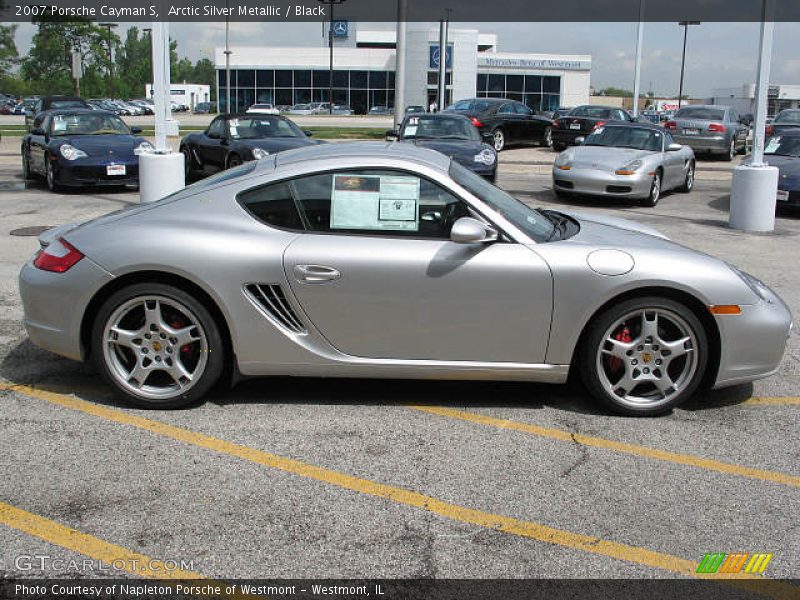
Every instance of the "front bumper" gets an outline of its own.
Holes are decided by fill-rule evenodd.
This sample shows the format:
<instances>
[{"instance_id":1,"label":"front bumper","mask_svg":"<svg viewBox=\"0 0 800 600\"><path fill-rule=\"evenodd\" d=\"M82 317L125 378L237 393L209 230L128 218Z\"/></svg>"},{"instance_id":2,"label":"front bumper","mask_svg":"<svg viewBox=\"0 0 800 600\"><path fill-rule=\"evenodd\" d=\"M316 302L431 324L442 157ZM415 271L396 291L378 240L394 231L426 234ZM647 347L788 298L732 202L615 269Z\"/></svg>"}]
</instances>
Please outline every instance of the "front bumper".
<instances>
[{"instance_id":1,"label":"front bumper","mask_svg":"<svg viewBox=\"0 0 800 600\"><path fill-rule=\"evenodd\" d=\"M138 157L133 160L128 159L122 160L96 160L78 159L74 161L58 160L56 172L56 182L63 186L106 186L139 185L139 168ZM108 166L125 166L125 175L108 175Z\"/></svg>"},{"instance_id":2,"label":"front bumper","mask_svg":"<svg viewBox=\"0 0 800 600\"><path fill-rule=\"evenodd\" d=\"M782 190L779 185L779 191L785 191L788 195L788 200L783 200L777 201L777 208L786 207L786 206L799 207L800 205L800 188L792 190Z\"/></svg>"},{"instance_id":3,"label":"front bumper","mask_svg":"<svg viewBox=\"0 0 800 600\"><path fill-rule=\"evenodd\" d=\"M22 268L19 275L19 287L24 313L24 325L31 341L36 345L47 350L74 360L83 360L86 349L82 347L80 331L85 309L93 296L103 285L112 280L113 276L85 256L65 273L54 273L33 267L33 256Z\"/></svg>"},{"instance_id":4,"label":"front bumper","mask_svg":"<svg viewBox=\"0 0 800 600\"><path fill-rule=\"evenodd\" d=\"M714 136L673 134L673 138L676 143L688 146L695 152L707 152L727 154L730 147L730 138L724 135Z\"/></svg>"},{"instance_id":5,"label":"front bumper","mask_svg":"<svg viewBox=\"0 0 800 600\"><path fill-rule=\"evenodd\" d=\"M599 196L641 199L648 197L651 189L653 177L645 172L638 173L634 175L617 175L612 172L597 169L573 167L569 170L562 170L554 167L552 171L553 185L556 190L573 193Z\"/></svg>"},{"instance_id":6,"label":"front bumper","mask_svg":"<svg viewBox=\"0 0 800 600\"><path fill-rule=\"evenodd\" d=\"M720 388L747 382L767 377L777 372L780 367L792 326L792 316L786 304L774 292L769 291L765 299L756 304L743 306L741 315L719 316L715 317L720 331L722 349L720 364L714 387Z\"/></svg>"}]
</instances>

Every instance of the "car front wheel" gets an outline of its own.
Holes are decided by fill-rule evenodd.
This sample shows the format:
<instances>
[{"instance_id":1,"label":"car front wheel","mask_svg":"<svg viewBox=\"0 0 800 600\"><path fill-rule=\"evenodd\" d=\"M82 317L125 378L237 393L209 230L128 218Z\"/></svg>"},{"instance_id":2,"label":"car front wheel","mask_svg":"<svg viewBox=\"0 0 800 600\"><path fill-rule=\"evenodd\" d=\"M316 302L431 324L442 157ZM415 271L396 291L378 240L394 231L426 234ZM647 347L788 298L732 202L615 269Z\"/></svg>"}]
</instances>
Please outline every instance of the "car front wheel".
<instances>
[{"instance_id":1,"label":"car front wheel","mask_svg":"<svg viewBox=\"0 0 800 600\"><path fill-rule=\"evenodd\" d=\"M32 178L32 173L30 168L29 157L28 151L23 147L22 152L22 160L23 174L23 178L27 180Z\"/></svg>"},{"instance_id":2,"label":"car front wheel","mask_svg":"<svg viewBox=\"0 0 800 600\"><path fill-rule=\"evenodd\" d=\"M57 181L57 175L55 169L55 161L50 160L49 156L45 156L46 166L46 178L48 189L52 192L57 192L60 190L60 186Z\"/></svg>"},{"instance_id":3,"label":"car front wheel","mask_svg":"<svg viewBox=\"0 0 800 600\"><path fill-rule=\"evenodd\" d=\"M649 196L642 202L646 206L652 207L656 206L660 198L662 182L661 172L657 170L652 180Z\"/></svg>"},{"instance_id":4,"label":"car front wheel","mask_svg":"<svg viewBox=\"0 0 800 600\"><path fill-rule=\"evenodd\" d=\"M92 352L94 361L98 369L129 403L146 408L179 408L196 402L215 384L222 371L224 359L224 347L218 325L204 305L185 291L165 284L143 283L123 288L109 297L99 311L92 330Z\"/></svg>"},{"instance_id":5,"label":"car front wheel","mask_svg":"<svg viewBox=\"0 0 800 600\"><path fill-rule=\"evenodd\" d=\"M596 318L582 339L582 346L579 350L579 369L583 382L591 394L614 412L629 416L655 416L665 413L687 400L695 392L703 377L708 359L708 344L706 332L696 315L683 304L664 298L645 297L631 299L611 307Z\"/></svg>"}]
</instances>

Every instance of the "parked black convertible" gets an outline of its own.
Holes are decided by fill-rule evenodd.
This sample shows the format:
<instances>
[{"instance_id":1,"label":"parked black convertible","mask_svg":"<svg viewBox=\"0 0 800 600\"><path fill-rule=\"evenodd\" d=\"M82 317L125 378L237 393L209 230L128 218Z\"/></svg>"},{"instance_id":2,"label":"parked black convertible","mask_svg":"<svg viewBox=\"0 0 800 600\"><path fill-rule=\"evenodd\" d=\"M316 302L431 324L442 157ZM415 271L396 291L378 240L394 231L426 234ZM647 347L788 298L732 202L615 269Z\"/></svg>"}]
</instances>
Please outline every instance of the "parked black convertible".
<instances>
[{"instance_id":1,"label":"parked black convertible","mask_svg":"<svg viewBox=\"0 0 800 600\"><path fill-rule=\"evenodd\" d=\"M152 145L138 134L139 128L130 128L116 115L110 112L90 109L65 109L40 112L34 119L30 133L23 137L21 149L23 172L26 179L38 175L45 176L50 191L56 191L63 186L74 187L96 185L138 185L138 153L152 151Z\"/></svg>"},{"instance_id":2,"label":"parked black convertible","mask_svg":"<svg viewBox=\"0 0 800 600\"><path fill-rule=\"evenodd\" d=\"M496 151L502 151L506 146L514 144L531 144L546 145L552 121L546 117L534 113L527 105L514 100L493 98L474 98L459 101L448 107L444 112L461 114L467 117L482 134L491 133L493 140L493 145Z\"/></svg>"},{"instance_id":3,"label":"parked black convertible","mask_svg":"<svg viewBox=\"0 0 800 600\"><path fill-rule=\"evenodd\" d=\"M244 114L224 114L216 117L203 132L192 133L183 138L180 144L180 151L184 154L187 181L197 176L203 176L236 166L248 161L264 158L268 155L302 146L318 144L319 141L309 139L312 133L302 130L293 122L287 118L276 115Z\"/></svg>"},{"instance_id":4,"label":"parked black convertible","mask_svg":"<svg viewBox=\"0 0 800 600\"><path fill-rule=\"evenodd\" d=\"M770 139L765 149L764 154L765 161L772 166L778 167L779 173L777 196L777 209L790 206L794 208L800 208L800 128L786 129L781 134Z\"/></svg>"},{"instance_id":5,"label":"parked black convertible","mask_svg":"<svg viewBox=\"0 0 800 600\"><path fill-rule=\"evenodd\" d=\"M476 127L465 116L445 113L431 114L422 113L405 116L399 131L387 131L387 140L399 140L441 152L472 171L494 182L496 178L497 162L496 152L491 145L485 142ZM486 140L491 141L493 136L489 133Z\"/></svg>"}]
</instances>

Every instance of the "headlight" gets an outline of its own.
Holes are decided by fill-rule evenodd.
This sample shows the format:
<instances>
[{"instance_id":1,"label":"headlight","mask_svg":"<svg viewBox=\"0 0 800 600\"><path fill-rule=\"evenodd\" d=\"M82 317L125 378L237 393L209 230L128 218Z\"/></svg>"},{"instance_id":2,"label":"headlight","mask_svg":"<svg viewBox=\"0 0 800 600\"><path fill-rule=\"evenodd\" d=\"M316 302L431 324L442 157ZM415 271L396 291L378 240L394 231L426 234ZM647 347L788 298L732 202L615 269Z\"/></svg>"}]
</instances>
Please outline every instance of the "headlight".
<instances>
[{"instance_id":1,"label":"headlight","mask_svg":"<svg viewBox=\"0 0 800 600\"><path fill-rule=\"evenodd\" d=\"M63 144L59 149L62 156L66 159L71 161L83 157L87 157L87 154L83 151L69 144Z\"/></svg>"},{"instance_id":2,"label":"headlight","mask_svg":"<svg viewBox=\"0 0 800 600\"><path fill-rule=\"evenodd\" d=\"M621 175L634 175L638 169L642 167L643 163L641 160L634 160L616 170L614 174Z\"/></svg>"},{"instance_id":3,"label":"headlight","mask_svg":"<svg viewBox=\"0 0 800 600\"><path fill-rule=\"evenodd\" d=\"M482 163L488 166L493 165L496 161L495 153L492 149L485 148L479 153L474 156L474 162L478 163Z\"/></svg>"},{"instance_id":4,"label":"headlight","mask_svg":"<svg viewBox=\"0 0 800 600\"><path fill-rule=\"evenodd\" d=\"M561 170L571 170L571 163L573 159L573 153L569 151L559 154L554 163L555 167Z\"/></svg>"},{"instance_id":5,"label":"headlight","mask_svg":"<svg viewBox=\"0 0 800 600\"><path fill-rule=\"evenodd\" d=\"M254 159L259 160L265 158L269 156L269 152L260 148L255 148L252 150L252 154L254 158Z\"/></svg>"},{"instance_id":6,"label":"headlight","mask_svg":"<svg viewBox=\"0 0 800 600\"><path fill-rule=\"evenodd\" d=\"M771 303L772 291L764 283L755 277L743 271L732 265L728 265L758 297Z\"/></svg>"},{"instance_id":7,"label":"headlight","mask_svg":"<svg viewBox=\"0 0 800 600\"><path fill-rule=\"evenodd\" d=\"M134 150L134 154L137 155L152 153L155 150L152 144L146 141L142 141Z\"/></svg>"}]
</instances>

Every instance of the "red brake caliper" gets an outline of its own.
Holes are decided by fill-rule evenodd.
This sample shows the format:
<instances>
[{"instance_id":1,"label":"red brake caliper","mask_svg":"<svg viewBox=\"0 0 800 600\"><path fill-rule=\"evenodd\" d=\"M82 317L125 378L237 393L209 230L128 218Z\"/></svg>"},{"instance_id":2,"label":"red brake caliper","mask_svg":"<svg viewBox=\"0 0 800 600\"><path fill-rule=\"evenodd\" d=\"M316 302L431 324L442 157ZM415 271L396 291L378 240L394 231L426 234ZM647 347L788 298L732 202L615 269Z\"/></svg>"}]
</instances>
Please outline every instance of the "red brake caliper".
<instances>
[{"instance_id":1,"label":"red brake caliper","mask_svg":"<svg viewBox=\"0 0 800 600\"><path fill-rule=\"evenodd\" d=\"M175 316L169 324L173 329L180 329L184 327L184 323L179 319ZM191 351L191 344L186 344L179 349L181 353L185 354Z\"/></svg>"},{"instance_id":2,"label":"red brake caliper","mask_svg":"<svg viewBox=\"0 0 800 600\"><path fill-rule=\"evenodd\" d=\"M628 343L632 342L632 338L628 327L624 326L622 330L617 333L614 337L617 341ZM608 365L611 370L616 372L623 368L623 364L620 358L613 356L608 356Z\"/></svg>"}]
</instances>

